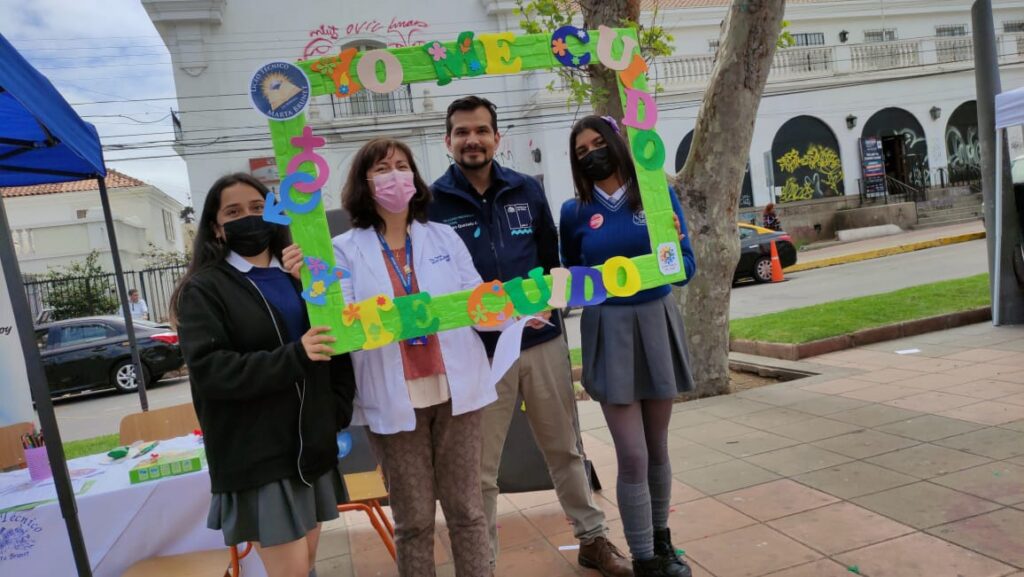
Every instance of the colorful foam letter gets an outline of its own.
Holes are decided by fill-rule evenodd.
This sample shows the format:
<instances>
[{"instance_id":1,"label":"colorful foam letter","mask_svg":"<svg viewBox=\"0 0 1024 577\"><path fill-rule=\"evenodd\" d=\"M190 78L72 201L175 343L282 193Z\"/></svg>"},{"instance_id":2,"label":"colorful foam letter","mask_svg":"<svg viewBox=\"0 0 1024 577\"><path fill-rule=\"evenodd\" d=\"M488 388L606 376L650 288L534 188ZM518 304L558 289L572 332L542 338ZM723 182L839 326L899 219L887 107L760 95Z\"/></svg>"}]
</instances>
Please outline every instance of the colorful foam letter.
<instances>
[{"instance_id":1,"label":"colorful foam letter","mask_svg":"<svg viewBox=\"0 0 1024 577\"><path fill-rule=\"evenodd\" d=\"M509 74L521 72L522 67L522 58L518 56L513 60L511 56L511 46L515 40L515 35L511 32L505 32L494 34L481 34L478 38L484 47L487 64L486 69L486 74Z\"/></svg>"},{"instance_id":2,"label":"colorful foam letter","mask_svg":"<svg viewBox=\"0 0 1024 577\"><path fill-rule=\"evenodd\" d=\"M634 157L641 166L647 170L662 170L665 162L665 147L663 142L659 135L653 130L646 130L635 134L632 140L632 150Z\"/></svg>"},{"instance_id":3,"label":"colorful foam letter","mask_svg":"<svg viewBox=\"0 0 1024 577\"><path fill-rule=\"evenodd\" d=\"M641 275L637 265L625 257L617 256L609 259L604 263L602 271L603 281L608 294L617 297L626 297L631 296L639 292L641 285ZM621 270L624 274L625 278L623 282L619 283L619 274Z\"/></svg>"},{"instance_id":4,"label":"colorful foam letter","mask_svg":"<svg viewBox=\"0 0 1024 577\"><path fill-rule=\"evenodd\" d=\"M476 325L483 327L491 327L498 326L511 319L515 312L514 304L508 297L501 281L494 280L480 284L471 293L467 301L467 312ZM489 311L483 303L483 297L488 294L505 299L505 304L500 312Z\"/></svg>"},{"instance_id":5,"label":"colorful foam letter","mask_svg":"<svg viewBox=\"0 0 1024 577\"><path fill-rule=\"evenodd\" d=\"M598 42L597 53L599 61L607 67L613 70L620 71L626 70L630 65L632 61L634 52L637 47L637 41L632 37L624 35L621 39L623 46L622 52L619 58L615 59L612 55L613 44L617 37L616 32L608 26L602 25L598 27L600 33Z\"/></svg>"},{"instance_id":6,"label":"colorful foam letter","mask_svg":"<svg viewBox=\"0 0 1024 577\"><path fill-rule=\"evenodd\" d=\"M400 87L404 79L404 71L398 59L390 52L384 49L378 49L366 52L357 64L357 70L360 80L367 89L376 93L391 93ZM377 63L383 63L385 80L380 82L377 73Z\"/></svg>"},{"instance_id":7,"label":"colorful foam letter","mask_svg":"<svg viewBox=\"0 0 1024 577\"><path fill-rule=\"evenodd\" d=\"M622 121L623 124L641 130L648 130L653 129L656 124L658 116L657 106L651 94L630 88L623 88L627 98L626 107ZM643 103L644 118L642 122L639 118L640 110L639 104Z\"/></svg>"},{"instance_id":8,"label":"colorful foam letter","mask_svg":"<svg viewBox=\"0 0 1024 577\"><path fill-rule=\"evenodd\" d=\"M607 299L607 292L603 282L601 273L596 269L590 267L574 266L569 269L572 276L571 291L571 295L567 305L574 307L587 306L599 304ZM593 287L592 295L589 299L585 297L587 280L589 279Z\"/></svg>"},{"instance_id":9,"label":"colorful foam letter","mask_svg":"<svg viewBox=\"0 0 1024 577\"><path fill-rule=\"evenodd\" d=\"M580 56L576 56L569 49L565 39L571 36L577 39L584 45L588 44L590 40L589 34L584 30L572 25L565 25L555 30L551 38L551 48L555 57L563 66L574 67L580 67L590 63L590 52L585 53Z\"/></svg>"},{"instance_id":10,"label":"colorful foam letter","mask_svg":"<svg viewBox=\"0 0 1024 577\"><path fill-rule=\"evenodd\" d=\"M438 85L445 85L450 83L453 77L474 76L482 75L485 71L477 56L473 46L474 32L467 31L459 34L455 48L451 49L437 40L423 45L424 51L431 57L438 79Z\"/></svg>"},{"instance_id":11,"label":"colorful foam letter","mask_svg":"<svg viewBox=\"0 0 1024 577\"><path fill-rule=\"evenodd\" d=\"M535 281L540 293L536 300L530 300L523 287L524 279L518 277L504 283L505 290L514 306L516 313L520 315L533 315L546 309L551 295L551 291L544 279L544 272L540 266L529 271L528 276Z\"/></svg>"}]
</instances>

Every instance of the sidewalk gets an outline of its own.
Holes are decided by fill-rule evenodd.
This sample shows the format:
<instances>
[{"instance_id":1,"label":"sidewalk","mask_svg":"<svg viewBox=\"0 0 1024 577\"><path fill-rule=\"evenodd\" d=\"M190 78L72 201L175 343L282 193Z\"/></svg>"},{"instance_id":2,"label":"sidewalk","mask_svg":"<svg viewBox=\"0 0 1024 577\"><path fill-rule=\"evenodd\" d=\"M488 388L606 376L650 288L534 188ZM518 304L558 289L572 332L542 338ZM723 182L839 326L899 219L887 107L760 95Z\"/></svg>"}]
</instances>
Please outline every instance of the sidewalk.
<instances>
[{"instance_id":1,"label":"sidewalk","mask_svg":"<svg viewBox=\"0 0 1024 577\"><path fill-rule=\"evenodd\" d=\"M757 361L815 372L817 376L677 405L669 441L675 482L670 523L677 547L684 549L698 577L847 577L855 573L875 577L1024 577L1024 388L1024 328L997 328L982 324L839 352L798 363L752 358ZM559 551L558 546L574 545L573 535L552 491L503 496L499 500L501 547L497 576L597 576L575 564L576 551ZM324 528L317 570L321 577L397 575L395 566L363 516L349 514ZM613 541L626 550L615 501L616 465L610 435L596 402L579 403L585 446L606 489L594 498L607 513ZM439 510L438 544L434 553L440 575L454 575L448 539ZM906 349L920 349L916 354L894 354Z\"/></svg>"},{"instance_id":2,"label":"sidewalk","mask_svg":"<svg viewBox=\"0 0 1024 577\"><path fill-rule=\"evenodd\" d=\"M798 263L784 272L795 272L854 262L979 239L985 237L985 230L982 220L974 222L905 232L901 234L840 244L833 244L820 248L805 249L798 253Z\"/></svg>"}]
</instances>

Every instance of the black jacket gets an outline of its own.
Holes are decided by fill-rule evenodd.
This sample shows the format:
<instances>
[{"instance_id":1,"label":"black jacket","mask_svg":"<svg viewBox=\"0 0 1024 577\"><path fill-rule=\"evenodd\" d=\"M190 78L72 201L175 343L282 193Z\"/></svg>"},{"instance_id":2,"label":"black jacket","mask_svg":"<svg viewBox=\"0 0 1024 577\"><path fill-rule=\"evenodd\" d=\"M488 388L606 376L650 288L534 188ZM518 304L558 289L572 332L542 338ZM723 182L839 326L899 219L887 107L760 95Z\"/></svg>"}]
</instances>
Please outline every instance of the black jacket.
<instances>
[{"instance_id":1,"label":"black jacket","mask_svg":"<svg viewBox=\"0 0 1024 577\"><path fill-rule=\"evenodd\" d=\"M493 195L480 196L454 163L432 186L433 198L429 208L429 220L449 225L459 234L471 253L475 267L485 281L496 280L507 281L517 277L526 277L531 269L542 267L546 273L559 265L558 236L544 190L536 179L501 166L493 161ZM554 326L525 330L522 345L524 350L561 335L560 316L554 313L550 319ZM492 356L500 333L494 332L480 332L488 354Z\"/></svg>"},{"instance_id":2,"label":"black jacket","mask_svg":"<svg viewBox=\"0 0 1024 577\"><path fill-rule=\"evenodd\" d=\"M278 333L285 334L285 324L279 312L270 305L251 281L225 262L196 273L181 292L177 323L181 347L189 370L193 402L203 431L213 493L234 492L301 475L309 482L337 466L337 432L350 424L355 384L350 355L335 355L330 362L310 362L300 342L282 344Z\"/></svg>"}]
</instances>

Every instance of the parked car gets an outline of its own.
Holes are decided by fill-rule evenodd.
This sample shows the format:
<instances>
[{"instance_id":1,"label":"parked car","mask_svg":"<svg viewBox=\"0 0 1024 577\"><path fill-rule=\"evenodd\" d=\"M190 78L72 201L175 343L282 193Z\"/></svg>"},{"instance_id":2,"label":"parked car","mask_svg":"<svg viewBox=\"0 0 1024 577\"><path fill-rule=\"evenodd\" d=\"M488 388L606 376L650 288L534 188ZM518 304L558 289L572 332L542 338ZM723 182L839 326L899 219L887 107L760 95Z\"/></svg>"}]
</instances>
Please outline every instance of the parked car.
<instances>
[{"instance_id":1,"label":"parked car","mask_svg":"<svg viewBox=\"0 0 1024 577\"><path fill-rule=\"evenodd\" d=\"M124 321L121 317L104 316L71 319L38 325L36 329L36 338L52 397L75 391L110 387L122 392L132 392L138 388ZM168 326L135 319L134 325L146 383L158 382L167 372L181 368L184 364L176 333Z\"/></svg>"},{"instance_id":2,"label":"parked car","mask_svg":"<svg viewBox=\"0 0 1024 577\"><path fill-rule=\"evenodd\" d=\"M775 241L781 265L784 269L797 263L797 256L795 247L789 234L783 231L777 231L745 223L738 223L741 248L741 253L734 277L734 282L747 278L751 278L757 282L771 282L771 240Z\"/></svg>"}]
</instances>

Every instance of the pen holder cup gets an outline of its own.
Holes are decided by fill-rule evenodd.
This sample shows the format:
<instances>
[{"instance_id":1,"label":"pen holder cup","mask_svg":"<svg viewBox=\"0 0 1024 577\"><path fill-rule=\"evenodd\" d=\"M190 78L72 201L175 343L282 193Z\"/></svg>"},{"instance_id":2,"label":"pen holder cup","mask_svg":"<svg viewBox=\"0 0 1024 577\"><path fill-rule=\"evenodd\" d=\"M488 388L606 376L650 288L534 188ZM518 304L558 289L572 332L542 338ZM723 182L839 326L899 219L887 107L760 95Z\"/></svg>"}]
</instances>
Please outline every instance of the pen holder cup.
<instances>
[{"instance_id":1,"label":"pen holder cup","mask_svg":"<svg viewBox=\"0 0 1024 577\"><path fill-rule=\"evenodd\" d=\"M29 470L30 478L34 481L46 479L52 477L52 472L49 464L47 451L45 446L41 447L25 449L25 460Z\"/></svg>"}]
</instances>

